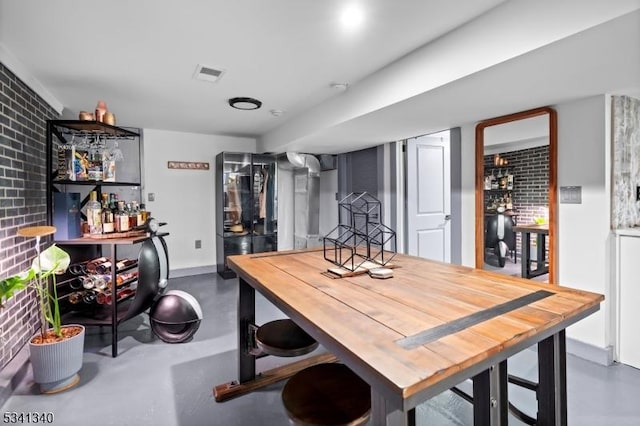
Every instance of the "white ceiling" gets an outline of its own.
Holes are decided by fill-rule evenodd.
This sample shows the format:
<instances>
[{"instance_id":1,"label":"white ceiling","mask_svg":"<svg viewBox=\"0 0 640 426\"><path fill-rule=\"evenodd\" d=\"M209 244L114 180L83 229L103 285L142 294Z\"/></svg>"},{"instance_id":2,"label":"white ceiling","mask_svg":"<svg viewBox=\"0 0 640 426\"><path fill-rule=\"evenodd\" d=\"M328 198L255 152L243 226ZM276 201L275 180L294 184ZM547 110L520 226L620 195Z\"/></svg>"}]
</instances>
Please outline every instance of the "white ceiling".
<instances>
[{"instance_id":1,"label":"white ceiling","mask_svg":"<svg viewBox=\"0 0 640 426\"><path fill-rule=\"evenodd\" d=\"M640 93L640 11L640 0L540 0L533 2L525 0L320 0L192 0L179 2L166 0L111 0L107 2L0 0L0 62L20 65L74 116L81 110L93 110L98 99L104 99L120 125L200 133L256 136L260 150L278 152L293 150L320 153L341 152L436 131L526 109L604 93ZM260 98L264 107L253 112L230 109L226 100L239 95ZM198 63L226 70L222 78L214 84L192 79ZM358 28L346 28L340 21L344 6L360 5L364 19ZM350 83L346 92L330 87L336 81ZM272 108L285 111L281 117L271 115Z\"/></svg>"}]
</instances>

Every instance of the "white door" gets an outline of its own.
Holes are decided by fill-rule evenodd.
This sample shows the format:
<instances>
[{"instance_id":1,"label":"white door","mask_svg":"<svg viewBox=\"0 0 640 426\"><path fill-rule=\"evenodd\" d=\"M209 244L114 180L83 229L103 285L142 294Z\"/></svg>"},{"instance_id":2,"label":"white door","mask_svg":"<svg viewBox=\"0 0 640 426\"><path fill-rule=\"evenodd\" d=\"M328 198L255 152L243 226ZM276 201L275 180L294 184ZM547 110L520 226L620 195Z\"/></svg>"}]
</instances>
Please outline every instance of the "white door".
<instances>
[{"instance_id":1,"label":"white door","mask_svg":"<svg viewBox=\"0 0 640 426\"><path fill-rule=\"evenodd\" d=\"M450 244L451 227L450 222L450 164L449 131L409 139L407 145L407 216L408 254L445 262L450 262L451 253Z\"/></svg>"}]
</instances>

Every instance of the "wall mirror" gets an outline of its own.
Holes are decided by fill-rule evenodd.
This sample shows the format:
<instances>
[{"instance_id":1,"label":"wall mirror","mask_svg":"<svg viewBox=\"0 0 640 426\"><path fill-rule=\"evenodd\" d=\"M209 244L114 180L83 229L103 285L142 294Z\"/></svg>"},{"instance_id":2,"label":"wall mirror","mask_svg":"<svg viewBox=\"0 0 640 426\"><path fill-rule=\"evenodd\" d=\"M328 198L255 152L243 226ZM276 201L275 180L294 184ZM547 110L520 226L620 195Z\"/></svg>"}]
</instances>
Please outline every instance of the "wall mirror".
<instances>
[{"instance_id":1,"label":"wall mirror","mask_svg":"<svg viewBox=\"0 0 640 426\"><path fill-rule=\"evenodd\" d=\"M555 110L544 107L482 121L476 127L476 253L475 267L556 284L557 270L557 197L556 193L557 177L557 118Z\"/></svg>"}]
</instances>

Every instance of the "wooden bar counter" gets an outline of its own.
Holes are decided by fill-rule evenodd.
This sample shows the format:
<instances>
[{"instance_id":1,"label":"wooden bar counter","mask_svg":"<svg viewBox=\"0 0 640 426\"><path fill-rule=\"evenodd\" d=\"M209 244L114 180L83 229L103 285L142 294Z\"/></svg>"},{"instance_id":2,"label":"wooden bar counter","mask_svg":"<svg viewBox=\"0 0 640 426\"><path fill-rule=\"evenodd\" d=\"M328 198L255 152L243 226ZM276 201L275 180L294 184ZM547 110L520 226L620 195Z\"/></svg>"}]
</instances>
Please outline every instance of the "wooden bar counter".
<instances>
[{"instance_id":1,"label":"wooden bar counter","mask_svg":"<svg viewBox=\"0 0 640 426\"><path fill-rule=\"evenodd\" d=\"M372 425L411 424L414 420L413 409L419 404L467 379L474 379L474 422L478 425L507 424L506 359L512 355L538 343L539 379L538 424L566 424L565 328L598 310L604 297L598 294L536 283L519 278L402 255L393 258L394 276L388 279L375 279L365 275L334 279L322 274L334 265L324 259L322 250L306 250L229 257L229 266L238 274L240 286L238 312L239 342L239 375L237 384L250 386L256 380L255 357L246 350L247 327L255 318L254 296L257 290L324 346L329 351L372 386Z\"/></svg>"}]
</instances>

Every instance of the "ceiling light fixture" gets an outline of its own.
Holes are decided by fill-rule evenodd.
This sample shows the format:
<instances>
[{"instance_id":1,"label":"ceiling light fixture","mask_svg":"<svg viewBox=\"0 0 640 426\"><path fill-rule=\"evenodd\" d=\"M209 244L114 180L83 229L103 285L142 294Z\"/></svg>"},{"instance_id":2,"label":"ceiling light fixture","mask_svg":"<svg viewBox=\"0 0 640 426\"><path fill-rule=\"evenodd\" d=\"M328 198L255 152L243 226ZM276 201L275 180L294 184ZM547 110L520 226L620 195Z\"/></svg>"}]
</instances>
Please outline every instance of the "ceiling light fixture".
<instances>
[{"instance_id":1,"label":"ceiling light fixture","mask_svg":"<svg viewBox=\"0 0 640 426\"><path fill-rule=\"evenodd\" d=\"M347 90L349 86L349 83L343 82L335 82L330 84L331 88L342 91Z\"/></svg>"},{"instance_id":2,"label":"ceiling light fixture","mask_svg":"<svg viewBox=\"0 0 640 426\"><path fill-rule=\"evenodd\" d=\"M282 116L285 112L285 111L277 109L276 109L269 110L273 116L278 117Z\"/></svg>"},{"instance_id":3,"label":"ceiling light fixture","mask_svg":"<svg viewBox=\"0 0 640 426\"><path fill-rule=\"evenodd\" d=\"M245 110L253 110L258 109L262 106L262 102L256 99L248 97L235 97L229 99L228 102L230 106L236 109Z\"/></svg>"},{"instance_id":4,"label":"ceiling light fixture","mask_svg":"<svg viewBox=\"0 0 640 426\"><path fill-rule=\"evenodd\" d=\"M340 17L342 23L345 28L355 28L361 25L364 19L364 13L362 8L358 3L353 3L346 6L343 10Z\"/></svg>"}]
</instances>

